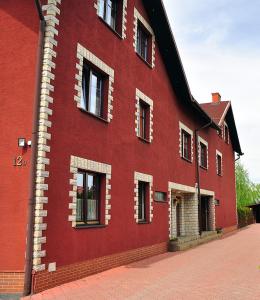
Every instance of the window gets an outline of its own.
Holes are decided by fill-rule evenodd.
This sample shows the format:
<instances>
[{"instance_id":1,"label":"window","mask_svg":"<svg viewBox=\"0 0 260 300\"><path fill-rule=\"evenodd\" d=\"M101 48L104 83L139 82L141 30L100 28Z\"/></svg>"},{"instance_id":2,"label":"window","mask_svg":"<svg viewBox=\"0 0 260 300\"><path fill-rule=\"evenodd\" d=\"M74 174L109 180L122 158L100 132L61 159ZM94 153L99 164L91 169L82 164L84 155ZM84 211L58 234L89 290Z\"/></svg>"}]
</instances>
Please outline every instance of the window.
<instances>
[{"instance_id":1,"label":"window","mask_svg":"<svg viewBox=\"0 0 260 300\"><path fill-rule=\"evenodd\" d=\"M135 51L138 55L143 60L152 68L156 67L155 66L155 52L156 48L155 41L155 35L152 28L149 23L139 12L135 7L134 10L134 42L133 44Z\"/></svg>"},{"instance_id":2,"label":"window","mask_svg":"<svg viewBox=\"0 0 260 300\"><path fill-rule=\"evenodd\" d=\"M150 35L145 29L139 21L137 29L137 52L144 60L148 62L149 60L149 50L150 40L151 36Z\"/></svg>"},{"instance_id":3,"label":"window","mask_svg":"<svg viewBox=\"0 0 260 300\"><path fill-rule=\"evenodd\" d=\"M118 5L118 1L114 0L99 0L99 14L102 19L113 29L116 30L117 18Z\"/></svg>"},{"instance_id":4,"label":"window","mask_svg":"<svg viewBox=\"0 0 260 300\"><path fill-rule=\"evenodd\" d=\"M207 147L204 143L200 142L200 166L203 168L207 169Z\"/></svg>"},{"instance_id":5,"label":"window","mask_svg":"<svg viewBox=\"0 0 260 300\"><path fill-rule=\"evenodd\" d=\"M99 117L103 117L103 96L104 80L104 76L97 72L85 63L83 67L82 84L81 103L81 107L82 109L91 113Z\"/></svg>"},{"instance_id":6,"label":"window","mask_svg":"<svg viewBox=\"0 0 260 300\"><path fill-rule=\"evenodd\" d=\"M222 174L222 156L219 154L217 154L217 175L221 176Z\"/></svg>"},{"instance_id":7,"label":"window","mask_svg":"<svg viewBox=\"0 0 260 300\"><path fill-rule=\"evenodd\" d=\"M229 143L229 132L228 127L225 123L224 128L224 138L226 143Z\"/></svg>"},{"instance_id":8,"label":"window","mask_svg":"<svg viewBox=\"0 0 260 300\"><path fill-rule=\"evenodd\" d=\"M155 201L161 202L165 202L166 200L166 193L164 192L160 192L156 191L155 194Z\"/></svg>"},{"instance_id":9,"label":"window","mask_svg":"<svg viewBox=\"0 0 260 300\"><path fill-rule=\"evenodd\" d=\"M100 209L100 175L95 173L91 173L80 171L77 175L77 192L76 215L76 219L77 225L87 224L90 225L99 224L100 222L99 207Z\"/></svg>"},{"instance_id":10,"label":"window","mask_svg":"<svg viewBox=\"0 0 260 300\"><path fill-rule=\"evenodd\" d=\"M149 138L149 122L148 124L149 116L149 105L148 105L142 101L140 101L139 104L139 110L140 114L139 119L139 137L144 138L142 139L148 140Z\"/></svg>"},{"instance_id":11,"label":"window","mask_svg":"<svg viewBox=\"0 0 260 300\"><path fill-rule=\"evenodd\" d=\"M138 222L146 222L146 199L147 187L148 183L140 181L138 183Z\"/></svg>"},{"instance_id":12,"label":"window","mask_svg":"<svg viewBox=\"0 0 260 300\"><path fill-rule=\"evenodd\" d=\"M184 130L182 130L182 157L187 160L191 161L191 135Z\"/></svg>"}]
</instances>

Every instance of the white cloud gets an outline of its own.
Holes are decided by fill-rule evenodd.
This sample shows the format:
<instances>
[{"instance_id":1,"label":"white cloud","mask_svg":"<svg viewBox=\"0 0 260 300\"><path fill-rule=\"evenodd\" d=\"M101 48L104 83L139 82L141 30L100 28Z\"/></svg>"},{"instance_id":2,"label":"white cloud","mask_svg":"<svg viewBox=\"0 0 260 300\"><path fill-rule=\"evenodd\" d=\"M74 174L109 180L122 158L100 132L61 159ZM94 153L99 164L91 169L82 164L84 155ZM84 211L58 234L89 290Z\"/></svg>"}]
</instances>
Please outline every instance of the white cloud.
<instances>
[{"instance_id":1,"label":"white cloud","mask_svg":"<svg viewBox=\"0 0 260 300\"><path fill-rule=\"evenodd\" d=\"M222 0L217 2L211 0L199 1L183 0L164 0L165 4L186 73L192 93L199 102L209 102L211 97L211 92L220 92L223 100L232 100L232 104L242 149L246 154L241 160L249 171L252 180L260 183L260 86L260 45L258 45L258 41L251 32L245 32L241 28L241 35L237 32L244 10L245 1L239 0L236 9L237 15L233 13L229 13L231 2ZM247 28L252 28L248 25L256 26L256 24L248 24ZM247 36L246 40L241 39L242 36ZM260 2L257 7L260 9ZM250 21L254 23L254 18Z\"/></svg>"}]
</instances>

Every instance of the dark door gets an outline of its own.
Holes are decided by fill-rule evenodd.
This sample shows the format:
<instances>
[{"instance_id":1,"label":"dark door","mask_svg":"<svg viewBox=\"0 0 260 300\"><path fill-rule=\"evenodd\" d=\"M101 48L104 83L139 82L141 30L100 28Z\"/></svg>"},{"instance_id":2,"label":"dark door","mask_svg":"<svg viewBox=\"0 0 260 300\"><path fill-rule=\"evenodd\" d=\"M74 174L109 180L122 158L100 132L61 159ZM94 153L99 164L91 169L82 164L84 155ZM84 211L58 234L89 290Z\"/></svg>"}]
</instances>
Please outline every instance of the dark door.
<instances>
[{"instance_id":1,"label":"dark door","mask_svg":"<svg viewBox=\"0 0 260 300\"><path fill-rule=\"evenodd\" d=\"M201 200L201 231L208 231L209 229L208 223L209 219L209 201L208 197L203 197L202 195Z\"/></svg>"},{"instance_id":2,"label":"dark door","mask_svg":"<svg viewBox=\"0 0 260 300\"><path fill-rule=\"evenodd\" d=\"M256 223L260 223L260 207L257 207L255 211Z\"/></svg>"},{"instance_id":3,"label":"dark door","mask_svg":"<svg viewBox=\"0 0 260 300\"><path fill-rule=\"evenodd\" d=\"M176 208L176 222L177 236L178 238L181 234L181 230L180 219L180 207L181 209L180 203L177 203Z\"/></svg>"}]
</instances>

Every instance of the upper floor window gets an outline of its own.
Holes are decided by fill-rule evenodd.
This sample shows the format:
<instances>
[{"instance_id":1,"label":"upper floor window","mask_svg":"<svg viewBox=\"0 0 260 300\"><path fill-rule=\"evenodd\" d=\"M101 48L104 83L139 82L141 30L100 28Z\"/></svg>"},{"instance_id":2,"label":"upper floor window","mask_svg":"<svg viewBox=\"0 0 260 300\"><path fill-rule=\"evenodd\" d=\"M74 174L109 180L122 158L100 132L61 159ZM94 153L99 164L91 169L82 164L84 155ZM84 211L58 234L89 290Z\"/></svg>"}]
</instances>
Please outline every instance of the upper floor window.
<instances>
[{"instance_id":1,"label":"upper floor window","mask_svg":"<svg viewBox=\"0 0 260 300\"><path fill-rule=\"evenodd\" d=\"M181 132L182 140L182 157L187 160L191 161L191 135L189 133L182 129L182 134Z\"/></svg>"},{"instance_id":2,"label":"upper floor window","mask_svg":"<svg viewBox=\"0 0 260 300\"><path fill-rule=\"evenodd\" d=\"M116 0L99 0L99 14L109 26L115 30L116 30L117 18L118 5L118 1Z\"/></svg>"},{"instance_id":3,"label":"upper floor window","mask_svg":"<svg viewBox=\"0 0 260 300\"><path fill-rule=\"evenodd\" d=\"M193 150L192 152L193 146L193 131L184 124L181 122L179 122L179 151L180 157L190 162L194 161L193 160Z\"/></svg>"},{"instance_id":4,"label":"upper floor window","mask_svg":"<svg viewBox=\"0 0 260 300\"><path fill-rule=\"evenodd\" d=\"M142 92L140 90L136 89L136 103L135 108L136 106L135 117L136 115L135 122L135 129L137 137L141 138L147 142L151 143L153 139L153 100L151 99Z\"/></svg>"},{"instance_id":5,"label":"upper floor window","mask_svg":"<svg viewBox=\"0 0 260 300\"><path fill-rule=\"evenodd\" d=\"M77 192L76 215L76 221L77 225L82 225L86 224L90 225L99 224L100 222L100 216L99 212L100 204L100 175L96 173L90 173L83 171L79 171L77 175Z\"/></svg>"},{"instance_id":6,"label":"upper floor window","mask_svg":"<svg viewBox=\"0 0 260 300\"><path fill-rule=\"evenodd\" d=\"M204 139L199 136L198 139L199 157L199 163L200 167L205 168L203 169L208 169L208 142L204 140Z\"/></svg>"},{"instance_id":7,"label":"upper floor window","mask_svg":"<svg viewBox=\"0 0 260 300\"><path fill-rule=\"evenodd\" d=\"M222 155L218 152L217 151L216 158L216 163L217 175L221 176L222 174Z\"/></svg>"},{"instance_id":8,"label":"upper floor window","mask_svg":"<svg viewBox=\"0 0 260 300\"><path fill-rule=\"evenodd\" d=\"M139 120L139 137L140 137L146 140L149 140L149 105L142 101L140 101L139 104L139 109L140 113Z\"/></svg>"},{"instance_id":9,"label":"upper floor window","mask_svg":"<svg viewBox=\"0 0 260 300\"><path fill-rule=\"evenodd\" d=\"M150 41L150 36L148 32L145 29L139 21L137 29L137 53L146 61L150 60L149 59L148 56L148 52L149 48L148 48L150 44L149 39Z\"/></svg>"},{"instance_id":10,"label":"upper floor window","mask_svg":"<svg viewBox=\"0 0 260 300\"><path fill-rule=\"evenodd\" d=\"M207 167L207 146L201 142L200 143L200 166L206 169Z\"/></svg>"},{"instance_id":11,"label":"upper floor window","mask_svg":"<svg viewBox=\"0 0 260 300\"><path fill-rule=\"evenodd\" d=\"M133 45L137 54L152 68L154 68L155 64L155 36L152 28L150 25L143 16L139 13L137 9L135 7L134 12L134 41Z\"/></svg>"},{"instance_id":12,"label":"upper floor window","mask_svg":"<svg viewBox=\"0 0 260 300\"><path fill-rule=\"evenodd\" d=\"M87 111L99 117L103 117L103 106L104 108L103 101L103 94L105 78L104 78L103 74L100 73L96 71L89 66L85 64L84 64L83 68L82 83L81 106L82 109Z\"/></svg>"},{"instance_id":13,"label":"upper floor window","mask_svg":"<svg viewBox=\"0 0 260 300\"><path fill-rule=\"evenodd\" d=\"M224 138L226 143L229 143L229 132L227 124L225 124L224 127Z\"/></svg>"}]
</instances>

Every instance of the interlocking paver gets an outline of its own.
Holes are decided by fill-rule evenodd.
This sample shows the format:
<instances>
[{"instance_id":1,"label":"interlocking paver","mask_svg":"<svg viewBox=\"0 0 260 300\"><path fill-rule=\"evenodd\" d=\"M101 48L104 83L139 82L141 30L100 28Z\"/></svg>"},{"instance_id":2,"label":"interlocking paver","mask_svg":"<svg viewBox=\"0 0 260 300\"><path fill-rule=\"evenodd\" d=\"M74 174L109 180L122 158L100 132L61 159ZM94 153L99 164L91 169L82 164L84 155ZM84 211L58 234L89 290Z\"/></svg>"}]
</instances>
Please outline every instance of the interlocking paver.
<instances>
[{"instance_id":1,"label":"interlocking paver","mask_svg":"<svg viewBox=\"0 0 260 300\"><path fill-rule=\"evenodd\" d=\"M40 294L43 300L52 299L64 299L119 300L123 299L134 300L144 299L195 300L260 300L260 224L255 224L247 228L236 232L221 239L184 252L164 254L125 266L114 269L45 291ZM36 295L28 298L34 300L38 299Z\"/></svg>"}]
</instances>

